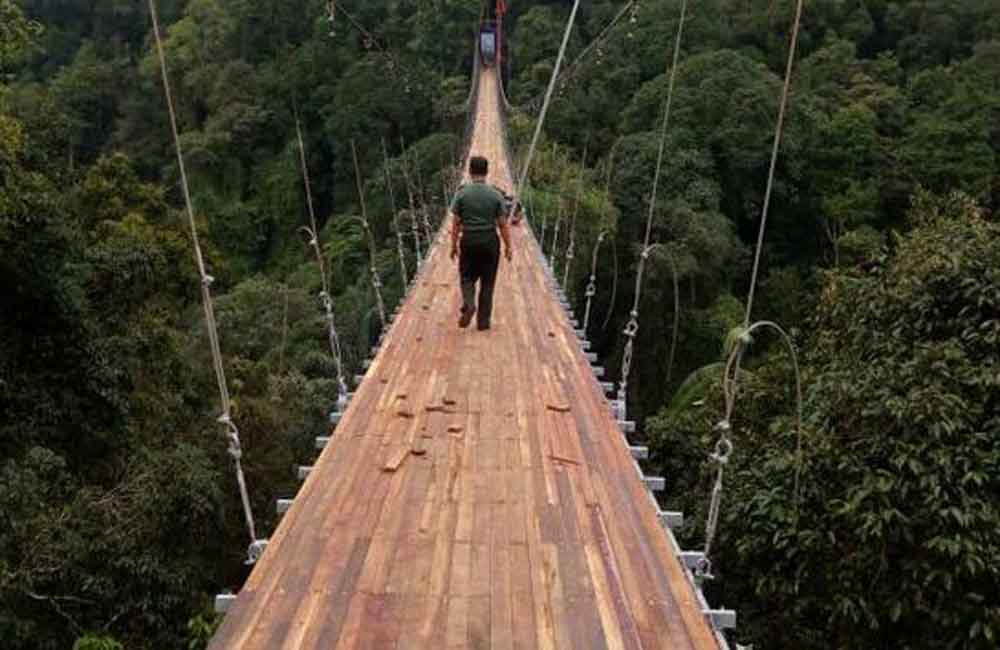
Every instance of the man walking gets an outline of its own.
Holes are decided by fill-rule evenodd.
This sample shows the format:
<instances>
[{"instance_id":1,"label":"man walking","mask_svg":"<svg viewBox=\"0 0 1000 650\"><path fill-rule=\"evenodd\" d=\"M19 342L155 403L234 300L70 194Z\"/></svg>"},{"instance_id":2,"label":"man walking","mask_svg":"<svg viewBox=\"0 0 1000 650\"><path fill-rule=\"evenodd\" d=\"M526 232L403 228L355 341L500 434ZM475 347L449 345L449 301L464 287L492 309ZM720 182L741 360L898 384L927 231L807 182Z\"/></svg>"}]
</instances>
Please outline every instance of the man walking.
<instances>
[{"instance_id":1,"label":"man walking","mask_svg":"<svg viewBox=\"0 0 1000 650\"><path fill-rule=\"evenodd\" d=\"M477 328L482 331L490 329L494 288L499 264L501 238L504 245L504 254L508 262L512 256L503 197L497 189L486 183L488 172L488 160L479 156L472 156L469 162L469 171L472 182L464 185L458 190L452 202L451 259L458 258L463 302L459 323L463 329L469 325L474 315L477 315ZM477 308L476 282L480 283Z\"/></svg>"}]
</instances>

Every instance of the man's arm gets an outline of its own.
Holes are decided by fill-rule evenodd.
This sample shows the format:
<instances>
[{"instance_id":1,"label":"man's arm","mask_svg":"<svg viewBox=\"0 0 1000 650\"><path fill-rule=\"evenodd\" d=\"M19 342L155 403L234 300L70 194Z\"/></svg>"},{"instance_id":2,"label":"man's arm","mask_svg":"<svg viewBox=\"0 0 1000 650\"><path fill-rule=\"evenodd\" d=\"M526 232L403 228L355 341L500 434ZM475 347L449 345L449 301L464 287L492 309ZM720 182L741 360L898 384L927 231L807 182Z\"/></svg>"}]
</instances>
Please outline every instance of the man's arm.
<instances>
[{"instance_id":1,"label":"man's arm","mask_svg":"<svg viewBox=\"0 0 1000 650\"><path fill-rule=\"evenodd\" d=\"M452 260L456 259L459 254L459 242L462 230L461 211L461 197L464 186L456 192L451 201L450 210L452 218L451 229L451 247L450 256Z\"/></svg>"},{"instance_id":2,"label":"man's arm","mask_svg":"<svg viewBox=\"0 0 1000 650\"><path fill-rule=\"evenodd\" d=\"M450 255L453 260L459 255L459 242L461 234L461 219L459 215L452 211L451 240L451 251Z\"/></svg>"},{"instance_id":3,"label":"man's arm","mask_svg":"<svg viewBox=\"0 0 1000 650\"><path fill-rule=\"evenodd\" d=\"M497 223L502 241L504 245L504 256L509 262L512 258L512 250L510 240L509 229L506 217L505 215L498 218Z\"/></svg>"}]
</instances>

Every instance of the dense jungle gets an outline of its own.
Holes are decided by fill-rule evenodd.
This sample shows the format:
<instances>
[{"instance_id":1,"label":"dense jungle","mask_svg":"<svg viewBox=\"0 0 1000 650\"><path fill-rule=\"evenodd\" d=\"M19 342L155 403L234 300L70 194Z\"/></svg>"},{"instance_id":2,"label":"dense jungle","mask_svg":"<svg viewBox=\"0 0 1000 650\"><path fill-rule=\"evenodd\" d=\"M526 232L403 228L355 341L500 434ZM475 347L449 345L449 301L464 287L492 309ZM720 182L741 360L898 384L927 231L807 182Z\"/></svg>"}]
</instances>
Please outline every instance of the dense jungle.
<instances>
[{"instance_id":1,"label":"dense jungle","mask_svg":"<svg viewBox=\"0 0 1000 650\"><path fill-rule=\"evenodd\" d=\"M761 329L744 356L708 598L740 612L731 641L766 649L991 649L1000 643L1000 12L995 0L817 0L806 2L752 318L779 323L793 341L803 396L797 427L796 366L784 340ZM0 646L14 650L203 649L217 624L212 595L240 587L248 572L243 514L219 415L218 394L148 8L135 0L0 0ZM425 209L440 219L462 150L480 3L455 0L349 0L330 10L320 0L158 0L158 11L201 242L208 268L252 506L265 537L276 526L275 499L295 494L294 466L308 461L337 398L334 363L326 343L320 270L300 229L310 223L295 128L301 126L331 295L349 375L358 371L379 331L352 153L357 151L364 202L389 307L404 295L393 222ZM722 366L741 337L795 2L707 0L689 6L652 231L657 247L647 263L628 399L654 469L668 481L662 504L687 516L678 536L690 548L702 544L715 466L710 459L723 411ZM530 217L561 274L571 213L578 213L567 293L578 308L585 298L593 249L602 231L589 333L611 380L618 376L645 226L680 5L678 0L594 1L583 2L524 196ZM515 158L524 158L572 2L525 0L508 3L510 129ZM416 270L414 239L406 237L407 270Z\"/></svg>"}]
</instances>

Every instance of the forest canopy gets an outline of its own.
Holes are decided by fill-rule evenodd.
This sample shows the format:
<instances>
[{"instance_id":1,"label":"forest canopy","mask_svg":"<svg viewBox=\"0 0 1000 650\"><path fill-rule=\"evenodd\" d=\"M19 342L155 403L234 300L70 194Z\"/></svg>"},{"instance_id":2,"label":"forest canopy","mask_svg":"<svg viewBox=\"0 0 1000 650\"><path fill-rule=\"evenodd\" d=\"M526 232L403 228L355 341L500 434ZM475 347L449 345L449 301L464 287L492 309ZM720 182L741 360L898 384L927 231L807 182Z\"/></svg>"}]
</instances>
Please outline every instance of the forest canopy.
<instances>
[{"instance_id":1,"label":"forest canopy","mask_svg":"<svg viewBox=\"0 0 1000 650\"><path fill-rule=\"evenodd\" d=\"M1000 16L992 0L823 0L806 3L753 316L779 322L794 340L804 388L804 429L796 432L793 364L779 338L757 335L745 356L709 599L740 611L733 641L769 648L995 648L1000 641ZM203 648L215 626L210 597L245 580L246 531L230 460L218 422L218 397L148 11L146 2L0 0L0 639L10 649ZM275 527L274 499L295 493L292 466L307 461L337 399L335 364L327 346L319 267L299 229L310 222L295 128L301 127L323 259L350 378L380 330L352 154L354 145L386 303L393 305L405 292L397 250L397 222L404 223L403 262L412 274L417 252L409 227L425 211L439 219L462 152L479 5L455 0L341 2L333 15L320 0L162 0L157 3L199 234L209 270L252 505L265 536ZM584 1L524 198L546 249L563 270L568 219L552 252L557 215L577 210L576 255L566 292L582 305L599 232L607 235L597 268L590 336L612 378L617 378L658 151L660 118L671 73L677 81L651 235L660 247L648 263L628 399L656 473L669 478L663 505L688 515L677 535L690 548L703 542L714 426L722 412L721 365L742 322L795 3L713 0L692 4L676 71L670 68L680 0L639 1L606 31L626 2ZM523 158L572 2L508 2L510 132L515 158Z\"/></svg>"}]
</instances>

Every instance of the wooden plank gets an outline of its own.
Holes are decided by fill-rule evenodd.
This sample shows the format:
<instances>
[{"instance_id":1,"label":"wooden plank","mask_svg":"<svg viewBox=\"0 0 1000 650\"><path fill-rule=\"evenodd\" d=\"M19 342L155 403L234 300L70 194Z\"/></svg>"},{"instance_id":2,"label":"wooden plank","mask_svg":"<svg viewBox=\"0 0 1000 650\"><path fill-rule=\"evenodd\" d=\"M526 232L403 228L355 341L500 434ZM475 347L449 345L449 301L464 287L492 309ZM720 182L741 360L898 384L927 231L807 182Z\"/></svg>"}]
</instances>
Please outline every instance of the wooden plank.
<instances>
[{"instance_id":1,"label":"wooden plank","mask_svg":"<svg viewBox=\"0 0 1000 650\"><path fill-rule=\"evenodd\" d=\"M411 448L404 446L396 446L392 451L383 465L383 471L392 473L397 471L402 463L411 453Z\"/></svg>"}]
</instances>

